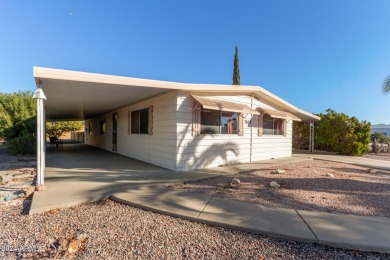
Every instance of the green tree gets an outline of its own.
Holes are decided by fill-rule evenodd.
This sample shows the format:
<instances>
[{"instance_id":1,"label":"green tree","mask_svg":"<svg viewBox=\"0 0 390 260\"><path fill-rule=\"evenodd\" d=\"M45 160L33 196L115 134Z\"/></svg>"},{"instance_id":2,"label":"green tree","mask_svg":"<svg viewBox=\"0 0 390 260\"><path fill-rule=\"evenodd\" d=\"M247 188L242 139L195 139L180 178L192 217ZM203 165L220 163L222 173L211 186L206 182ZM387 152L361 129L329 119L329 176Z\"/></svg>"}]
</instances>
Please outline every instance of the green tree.
<instances>
[{"instance_id":1,"label":"green tree","mask_svg":"<svg viewBox=\"0 0 390 260\"><path fill-rule=\"evenodd\" d=\"M239 61L238 48L236 45L235 52L234 62L233 79L233 85L240 85L240 78Z\"/></svg>"},{"instance_id":2,"label":"green tree","mask_svg":"<svg viewBox=\"0 0 390 260\"><path fill-rule=\"evenodd\" d=\"M20 154L32 153L36 151L36 141L35 137L36 129L36 103L33 98L33 94L29 91L25 92L20 92L14 93L0 93L0 138L7 140L6 147L11 153Z\"/></svg>"},{"instance_id":3,"label":"green tree","mask_svg":"<svg viewBox=\"0 0 390 260\"><path fill-rule=\"evenodd\" d=\"M319 114L321 120L315 123L315 146L317 150L321 150L337 152L348 155L360 156L363 155L369 151L370 133L371 123L364 121L360 121L355 117L350 117L343 113L338 113L334 110L328 109L326 114ZM301 149L307 149L309 140L309 128L308 124L302 123L294 123L293 128L293 142L294 148ZM302 144L302 148L298 146Z\"/></svg>"},{"instance_id":4,"label":"green tree","mask_svg":"<svg viewBox=\"0 0 390 260\"><path fill-rule=\"evenodd\" d=\"M371 140L373 143L376 139L379 143L385 143L390 142L390 137L385 134L386 133L380 132L376 132L372 134L371 135Z\"/></svg>"},{"instance_id":5,"label":"green tree","mask_svg":"<svg viewBox=\"0 0 390 260\"><path fill-rule=\"evenodd\" d=\"M348 155L361 156L368 152L368 145L370 141L370 133L371 123L364 121L360 121L355 117L350 118L349 116L343 113L338 113L328 108L327 114L320 114L321 120L320 122L316 123L315 138L316 147L321 150L332 151Z\"/></svg>"},{"instance_id":6,"label":"green tree","mask_svg":"<svg viewBox=\"0 0 390 260\"><path fill-rule=\"evenodd\" d=\"M58 138L63 134L69 132L81 130L83 127L83 122L79 121L59 121L57 122L47 122L46 125L46 135L49 137L54 137Z\"/></svg>"}]
</instances>

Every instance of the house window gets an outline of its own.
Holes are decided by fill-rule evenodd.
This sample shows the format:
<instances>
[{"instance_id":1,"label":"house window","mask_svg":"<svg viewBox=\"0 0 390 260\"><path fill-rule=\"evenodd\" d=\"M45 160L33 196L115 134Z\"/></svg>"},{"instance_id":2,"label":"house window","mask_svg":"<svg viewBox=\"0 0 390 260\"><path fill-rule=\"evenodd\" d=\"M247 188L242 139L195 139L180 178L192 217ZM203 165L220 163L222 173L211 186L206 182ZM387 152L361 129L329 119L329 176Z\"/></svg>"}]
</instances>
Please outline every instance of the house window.
<instances>
[{"instance_id":1,"label":"house window","mask_svg":"<svg viewBox=\"0 0 390 260\"><path fill-rule=\"evenodd\" d=\"M134 134L148 134L149 124L149 109L147 108L145 109L144 109L133 111L131 113L131 133Z\"/></svg>"},{"instance_id":2,"label":"house window","mask_svg":"<svg viewBox=\"0 0 390 260\"><path fill-rule=\"evenodd\" d=\"M267 114L264 114L263 119L263 134L266 135L284 135L284 125L285 123L283 119L275 118L273 118Z\"/></svg>"},{"instance_id":3,"label":"house window","mask_svg":"<svg viewBox=\"0 0 390 260\"><path fill-rule=\"evenodd\" d=\"M101 136L102 135L106 134L106 124L105 120L101 121L100 122L100 126L99 130Z\"/></svg>"},{"instance_id":4,"label":"house window","mask_svg":"<svg viewBox=\"0 0 390 260\"><path fill-rule=\"evenodd\" d=\"M238 114L234 112L230 112L214 110L201 110L201 119L200 134L238 134Z\"/></svg>"}]
</instances>

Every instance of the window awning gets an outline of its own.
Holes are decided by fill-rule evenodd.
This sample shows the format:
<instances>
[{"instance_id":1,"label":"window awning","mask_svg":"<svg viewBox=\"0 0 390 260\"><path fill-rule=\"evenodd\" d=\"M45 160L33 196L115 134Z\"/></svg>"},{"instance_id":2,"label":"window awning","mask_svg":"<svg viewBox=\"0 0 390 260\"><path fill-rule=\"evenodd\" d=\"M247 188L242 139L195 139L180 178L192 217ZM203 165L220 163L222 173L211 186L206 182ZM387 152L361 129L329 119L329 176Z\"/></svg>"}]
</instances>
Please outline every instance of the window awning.
<instances>
[{"instance_id":1,"label":"window awning","mask_svg":"<svg viewBox=\"0 0 390 260\"><path fill-rule=\"evenodd\" d=\"M271 109L259 108L259 109L263 114L265 113L269 115L274 118L278 118L287 120L300 121L301 121L301 119L294 115L288 112L281 111L273 109Z\"/></svg>"},{"instance_id":2,"label":"window awning","mask_svg":"<svg viewBox=\"0 0 390 260\"><path fill-rule=\"evenodd\" d=\"M204 109L208 109L224 111L231 112L238 112L246 114L255 114L260 115L260 112L245 105L234 102L227 101L219 99L213 99L199 96L195 95L191 95Z\"/></svg>"}]
</instances>

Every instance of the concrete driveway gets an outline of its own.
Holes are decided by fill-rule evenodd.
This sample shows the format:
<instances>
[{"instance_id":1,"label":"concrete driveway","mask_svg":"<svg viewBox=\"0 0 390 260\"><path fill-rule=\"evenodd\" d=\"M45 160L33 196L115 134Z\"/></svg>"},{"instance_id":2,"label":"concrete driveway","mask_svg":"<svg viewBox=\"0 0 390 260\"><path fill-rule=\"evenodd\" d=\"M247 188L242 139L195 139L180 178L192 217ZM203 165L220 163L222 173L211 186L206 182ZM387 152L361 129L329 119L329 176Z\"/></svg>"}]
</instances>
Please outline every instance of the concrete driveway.
<instances>
[{"instance_id":1,"label":"concrete driveway","mask_svg":"<svg viewBox=\"0 0 390 260\"><path fill-rule=\"evenodd\" d=\"M83 203L95 201L109 196L114 193L121 192L134 191L145 187L165 185L176 182L182 182L188 180L211 177L217 175L207 171L176 172L120 155L90 146L82 144L65 144L63 148L52 148L47 150L45 177L46 190L41 192L35 192L30 210L30 214L45 211L54 208L60 208L72 206Z\"/></svg>"}]
</instances>

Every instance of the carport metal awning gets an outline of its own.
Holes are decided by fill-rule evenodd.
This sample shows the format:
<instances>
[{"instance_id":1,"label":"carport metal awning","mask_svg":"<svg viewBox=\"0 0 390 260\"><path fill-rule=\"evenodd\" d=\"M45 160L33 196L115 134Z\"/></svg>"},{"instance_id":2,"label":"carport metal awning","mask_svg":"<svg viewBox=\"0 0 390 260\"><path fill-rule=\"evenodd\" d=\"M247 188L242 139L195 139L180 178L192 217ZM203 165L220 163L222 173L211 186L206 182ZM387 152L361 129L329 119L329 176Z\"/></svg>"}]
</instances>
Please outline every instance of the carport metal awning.
<instances>
[{"instance_id":1,"label":"carport metal awning","mask_svg":"<svg viewBox=\"0 0 390 260\"><path fill-rule=\"evenodd\" d=\"M45 104L46 120L82 120L90 118L136 102L165 92L171 89L162 86L156 87L140 86L135 82L130 85L125 82L118 79L123 77L111 77L104 74L105 78L98 74L64 71L41 68L34 68L34 74L37 84L43 91L47 98Z\"/></svg>"},{"instance_id":2,"label":"carport metal awning","mask_svg":"<svg viewBox=\"0 0 390 260\"><path fill-rule=\"evenodd\" d=\"M245 105L234 102L225 101L225 100L207 98L198 96L199 95L190 95L205 109L210 109L223 111L232 112L238 112L248 114L260 114L259 112Z\"/></svg>"}]
</instances>

